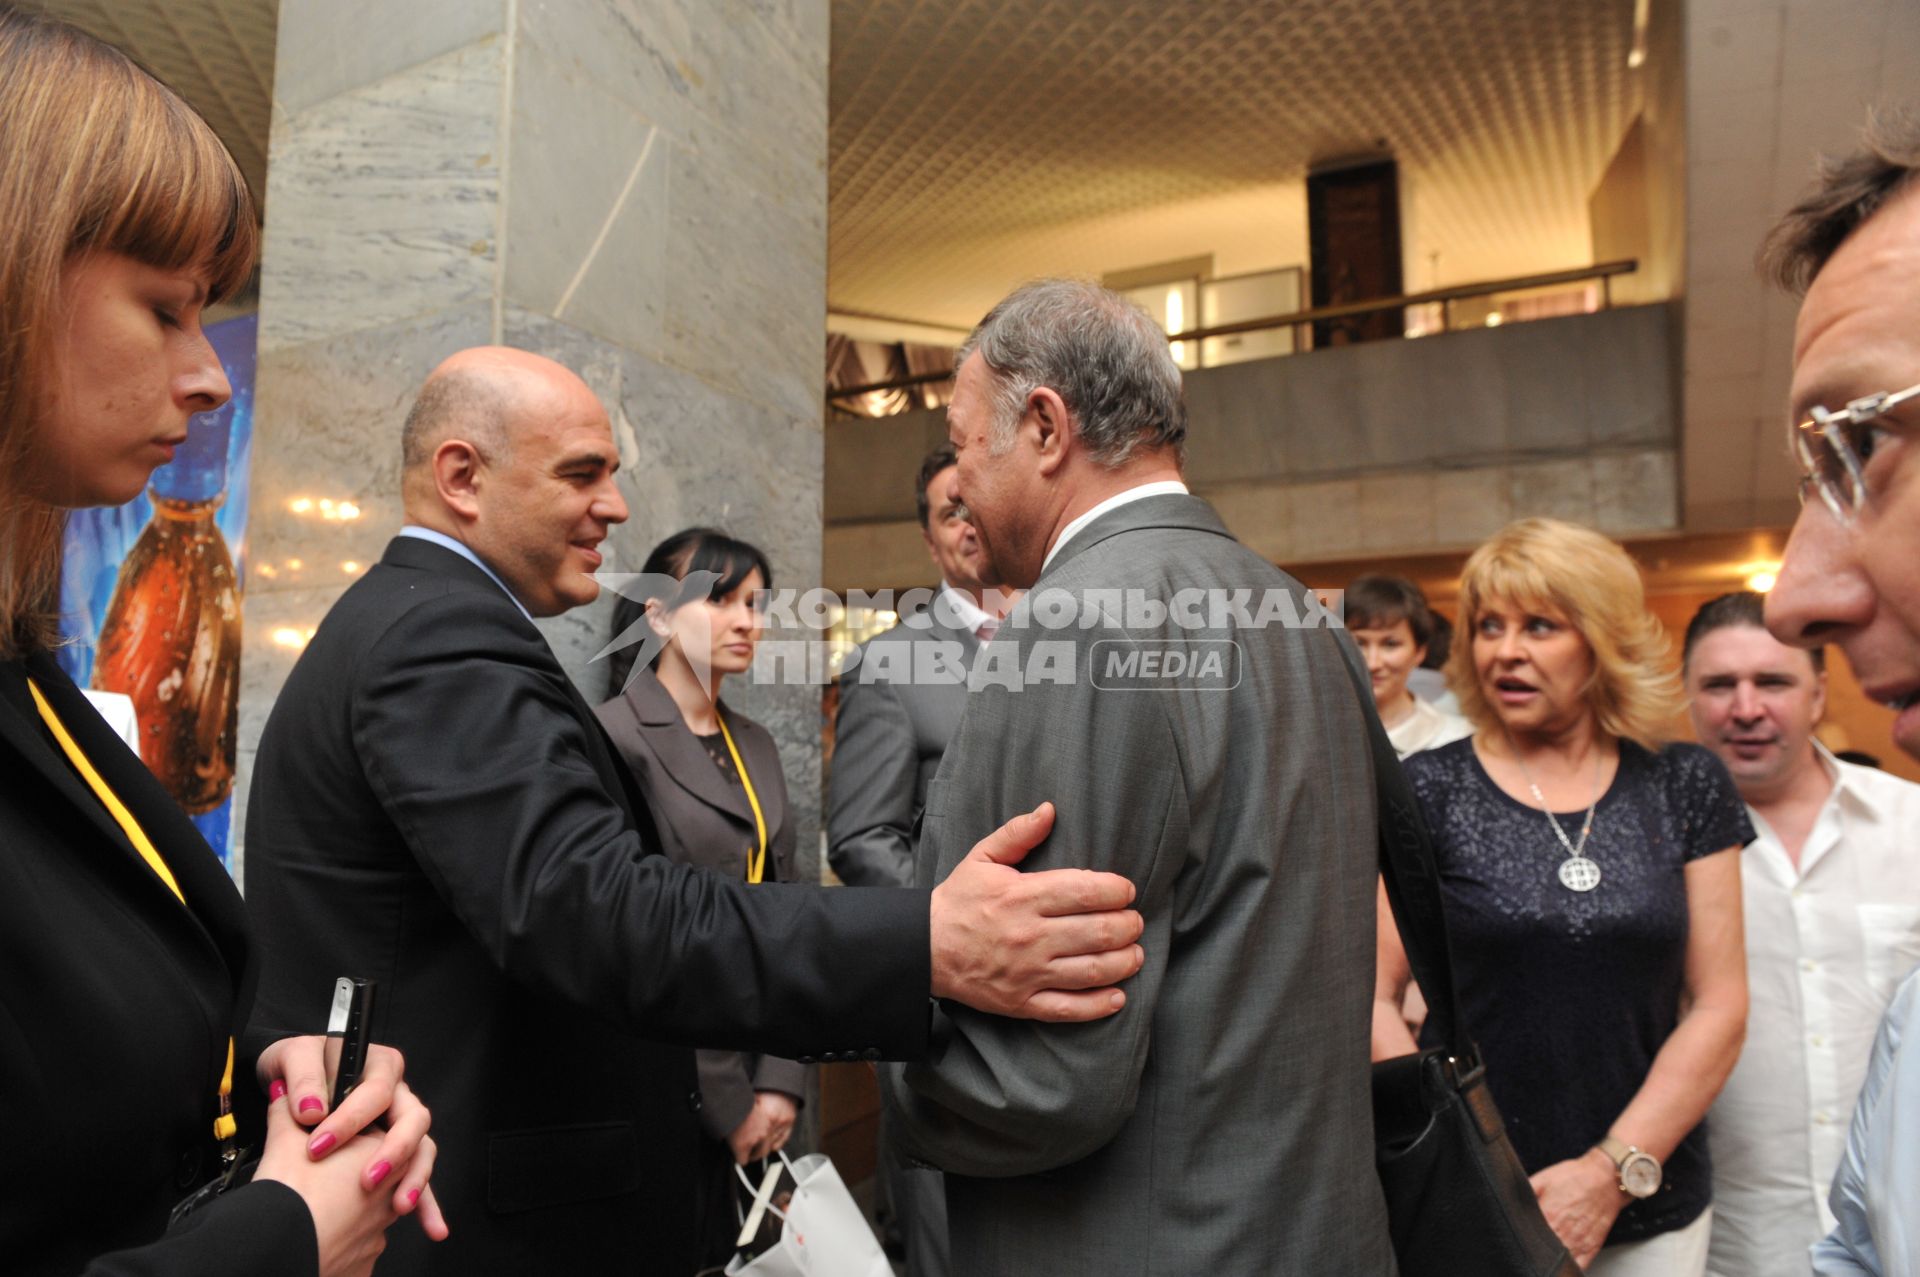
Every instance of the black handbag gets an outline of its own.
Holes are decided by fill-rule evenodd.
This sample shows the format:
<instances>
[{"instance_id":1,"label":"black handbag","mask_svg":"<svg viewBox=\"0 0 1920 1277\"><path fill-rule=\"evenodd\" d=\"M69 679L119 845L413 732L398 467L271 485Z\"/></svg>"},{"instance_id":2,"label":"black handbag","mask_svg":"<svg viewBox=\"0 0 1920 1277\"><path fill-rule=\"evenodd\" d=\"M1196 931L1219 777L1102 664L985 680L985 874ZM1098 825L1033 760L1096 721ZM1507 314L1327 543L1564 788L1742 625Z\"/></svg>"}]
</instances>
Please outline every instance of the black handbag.
<instances>
[{"instance_id":1,"label":"black handbag","mask_svg":"<svg viewBox=\"0 0 1920 1277\"><path fill-rule=\"evenodd\" d=\"M1486 1083L1485 1068L1460 1019L1431 836L1411 787L1382 726L1356 654L1341 644L1366 717L1376 779L1382 877L1411 968L1428 1005L1428 1021L1440 1046L1373 1065L1372 1086L1376 1167L1387 1204L1390 1234L1402 1277L1580 1277L1581 1271L1545 1220Z\"/></svg>"}]
</instances>

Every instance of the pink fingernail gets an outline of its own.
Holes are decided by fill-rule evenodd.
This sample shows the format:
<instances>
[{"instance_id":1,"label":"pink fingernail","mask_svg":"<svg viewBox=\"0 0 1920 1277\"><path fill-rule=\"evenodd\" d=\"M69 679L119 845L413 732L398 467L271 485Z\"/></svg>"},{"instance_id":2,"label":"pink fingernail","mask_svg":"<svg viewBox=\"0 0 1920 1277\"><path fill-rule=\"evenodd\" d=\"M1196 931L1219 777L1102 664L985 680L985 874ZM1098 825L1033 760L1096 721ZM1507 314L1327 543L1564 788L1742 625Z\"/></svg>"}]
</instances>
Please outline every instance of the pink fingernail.
<instances>
[{"instance_id":1,"label":"pink fingernail","mask_svg":"<svg viewBox=\"0 0 1920 1277\"><path fill-rule=\"evenodd\" d=\"M421 1195L421 1189L417 1189L410 1190L406 1196L406 1201L410 1207L416 1205Z\"/></svg>"},{"instance_id":2,"label":"pink fingernail","mask_svg":"<svg viewBox=\"0 0 1920 1277\"><path fill-rule=\"evenodd\" d=\"M298 1111L303 1114L310 1112L322 1111L325 1107L323 1101L314 1096L308 1096L298 1100Z\"/></svg>"},{"instance_id":3,"label":"pink fingernail","mask_svg":"<svg viewBox=\"0 0 1920 1277\"><path fill-rule=\"evenodd\" d=\"M331 1132L327 1132L318 1136L309 1143L309 1151L311 1156L318 1157L330 1150L337 1142L335 1135Z\"/></svg>"},{"instance_id":4,"label":"pink fingernail","mask_svg":"<svg viewBox=\"0 0 1920 1277\"><path fill-rule=\"evenodd\" d=\"M284 1080L276 1079L271 1084L269 1090L270 1102L276 1102L287 1094L287 1088Z\"/></svg>"},{"instance_id":5,"label":"pink fingernail","mask_svg":"<svg viewBox=\"0 0 1920 1277\"><path fill-rule=\"evenodd\" d=\"M392 1168L389 1162L383 1160L375 1163L369 1170L368 1177L369 1187L376 1186L385 1178Z\"/></svg>"}]
</instances>

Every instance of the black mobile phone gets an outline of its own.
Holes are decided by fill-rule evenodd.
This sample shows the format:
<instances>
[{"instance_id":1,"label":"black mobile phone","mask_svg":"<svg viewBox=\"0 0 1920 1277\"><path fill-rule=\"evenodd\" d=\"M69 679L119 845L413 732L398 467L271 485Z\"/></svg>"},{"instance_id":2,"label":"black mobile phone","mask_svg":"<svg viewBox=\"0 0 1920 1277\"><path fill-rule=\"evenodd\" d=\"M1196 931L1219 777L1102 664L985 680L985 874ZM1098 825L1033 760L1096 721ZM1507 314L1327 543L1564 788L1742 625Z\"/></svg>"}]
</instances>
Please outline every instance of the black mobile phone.
<instances>
[{"instance_id":1,"label":"black mobile phone","mask_svg":"<svg viewBox=\"0 0 1920 1277\"><path fill-rule=\"evenodd\" d=\"M342 977L336 980L328 1022L326 1055L329 1072L333 1080L329 1111L335 1110L360 1081L366 1062L369 1047L375 982L369 979L354 977Z\"/></svg>"}]
</instances>

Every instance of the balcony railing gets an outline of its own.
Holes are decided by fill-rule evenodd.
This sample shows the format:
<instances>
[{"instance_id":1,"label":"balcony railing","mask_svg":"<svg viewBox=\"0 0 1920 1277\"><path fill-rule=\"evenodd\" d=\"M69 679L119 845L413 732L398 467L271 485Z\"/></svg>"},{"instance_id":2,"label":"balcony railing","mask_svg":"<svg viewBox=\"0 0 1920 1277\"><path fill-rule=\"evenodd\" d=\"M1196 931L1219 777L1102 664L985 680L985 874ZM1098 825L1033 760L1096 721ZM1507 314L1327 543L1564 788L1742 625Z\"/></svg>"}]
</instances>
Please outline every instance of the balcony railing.
<instances>
[{"instance_id":1,"label":"balcony railing","mask_svg":"<svg viewBox=\"0 0 1920 1277\"><path fill-rule=\"evenodd\" d=\"M1611 306L1611 279L1637 270L1638 260L1626 259L1568 270L1464 284L1424 292L1316 308L1168 334L1169 342L1192 342L1281 329L1293 332L1295 350L1304 350L1303 331L1315 323L1352 318L1388 311L1418 307L1438 307L1439 328L1410 333L1408 337L1453 330L1453 304L1462 301L1595 281L1600 285L1599 309ZM952 380L953 373L951 369L828 390L828 401L848 399L877 392L898 390Z\"/></svg>"}]
</instances>

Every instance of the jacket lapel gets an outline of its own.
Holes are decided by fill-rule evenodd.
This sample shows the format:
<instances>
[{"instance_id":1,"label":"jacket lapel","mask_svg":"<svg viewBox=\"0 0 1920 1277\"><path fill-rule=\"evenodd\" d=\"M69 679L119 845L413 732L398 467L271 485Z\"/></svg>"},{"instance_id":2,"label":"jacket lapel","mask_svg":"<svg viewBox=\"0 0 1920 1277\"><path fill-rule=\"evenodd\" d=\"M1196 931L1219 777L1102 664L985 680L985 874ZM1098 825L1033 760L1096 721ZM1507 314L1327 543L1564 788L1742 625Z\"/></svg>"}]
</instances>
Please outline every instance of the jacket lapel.
<instances>
[{"instance_id":1,"label":"jacket lapel","mask_svg":"<svg viewBox=\"0 0 1920 1277\"><path fill-rule=\"evenodd\" d=\"M249 945L244 909L232 881L195 826L149 770L101 718L50 655L42 653L28 659L27 668L65 729L113 794L126 807L173 874L189 904L186 909L147 864L100 799L34 724L18 722L12 714L0 715L0 727L17 753L102 837L76 841L75 854L106 854L118 860L118 869L133 876L138 891L162 917L178 917L210 947L216 949L238 988Z\"/></svg>"},{"instance_id":2,"label":"jacket lapel","mask_svg":"<svg viewBox=\"0 0 1920 1277\"><path fill-rule=\"evenodd\" d=\"M634 715L649 750L676 784L700 801L752 829L753 818L742 787L727 782L702 742L689 730L671 696L651 670L639 671L621 695ZM761 775L738 731L734 732L735 745L742 750L750 775ZM766 796L756 784L756 794L765 802ZM775 825L768 817L769 837ZM730 729L737 720L730 718Z\"/></svg>"}]
</instances>

